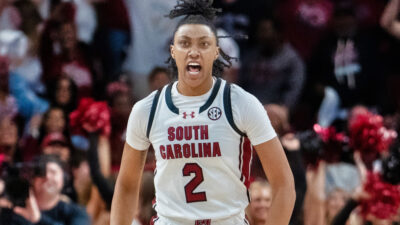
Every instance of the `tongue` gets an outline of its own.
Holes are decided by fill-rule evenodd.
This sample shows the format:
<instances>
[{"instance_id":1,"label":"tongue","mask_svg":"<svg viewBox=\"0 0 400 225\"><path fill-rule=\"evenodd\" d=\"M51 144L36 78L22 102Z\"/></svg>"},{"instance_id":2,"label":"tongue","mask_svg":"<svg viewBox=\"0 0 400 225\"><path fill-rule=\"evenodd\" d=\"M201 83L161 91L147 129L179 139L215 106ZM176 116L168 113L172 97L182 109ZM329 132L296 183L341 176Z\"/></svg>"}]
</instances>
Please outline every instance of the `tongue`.
<instances>
[{"instance_id":1,"label":"tongue","mask_svg":"<svg viewBox=\"0 0 400 225\"><path fill-rule=\"evenodd\" d=\"M198 67L190 66L189 67L189 71L192 72L199 72L199 68Z\"/></svg>"}]
</instances>

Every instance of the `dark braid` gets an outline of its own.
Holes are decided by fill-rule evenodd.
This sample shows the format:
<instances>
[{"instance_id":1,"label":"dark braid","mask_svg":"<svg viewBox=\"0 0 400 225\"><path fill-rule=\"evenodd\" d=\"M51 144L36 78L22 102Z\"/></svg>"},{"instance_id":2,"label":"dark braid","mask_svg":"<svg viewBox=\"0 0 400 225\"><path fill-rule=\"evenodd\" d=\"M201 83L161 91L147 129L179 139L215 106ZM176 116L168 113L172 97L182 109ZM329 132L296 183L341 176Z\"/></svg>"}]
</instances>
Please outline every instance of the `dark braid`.
<instances>
[{"instance_id":1,"label":"dark braid","mask_svg":"<svg viewBox=\"0 0 400 225\"><path fill-rule=\"evenodd\" d=\"M187 24L202 24L210 27L216 38L218 47L218 39L216 27L213 23L217 12L221 12L221 10L212 7L213 0L178 0L177 4L171 12L166 16L171 19L182 16L185 16L178 24L174 32L174 35L180 26ZM226 63L219 59L215 60L213 64L213 75L219 77L223 74L225 68L229 68L232 64L231 60L233 59L238 60L235 58L231 57L225 53L221 48L219 51L220 56L228 63ZM172 75L175 79L178 75L178 72L175 60L170 56L166 62L169 66ZM224 36L220 38L225 38L230 36Z\"/></svg>"},{"instance_id":2,"label":"dark braid","mask_svg":"<svg viewBox=\"0 0 400 225\"><path fill-rule=\"evenodd\" d=\"M185 16L187 17L191 15L200 15L207 19L211 21L213 21L216 16L216 12L221 12L221 10L212 7L213 0L177 0L177 4L168 16L171 19L181 16Z\"/></svg>"}]
</instances>

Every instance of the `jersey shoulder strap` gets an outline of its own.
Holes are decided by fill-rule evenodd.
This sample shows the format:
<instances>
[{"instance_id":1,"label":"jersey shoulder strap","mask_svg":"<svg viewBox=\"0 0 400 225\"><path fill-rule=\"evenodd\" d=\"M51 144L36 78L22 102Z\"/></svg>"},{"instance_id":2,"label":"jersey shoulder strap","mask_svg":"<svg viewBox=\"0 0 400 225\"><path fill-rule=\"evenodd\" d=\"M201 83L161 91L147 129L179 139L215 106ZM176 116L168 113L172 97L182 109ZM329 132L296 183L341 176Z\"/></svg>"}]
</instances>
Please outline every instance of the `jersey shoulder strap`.
<instances>
[{"instance_id":1,"label":"jersey shoulder strap","mask_svg":"<svg viewBox=\"0 0 400 225\"><path fill-rule=\"evenodd\" d=\"M156 110L159 100L160 95L162 90L162 88L160 88L155 95L153 100L150 112L147 128L146 135L147 138L149 138L150 133L154 118Z\"/></svg>"},{"instance_id":2,"label":"jersey shoulder strap","mask_svg":"<svg viewBox=\"0 0 400 225\"><path fill-rule=\"evenodd\" d=\"M228 121L230 125L238 134L242 136L247 137L247 135L238 128L234 122L232 109L231 98L231 84L227 82L226 83L224 89L223 98L224 106L224 110Z\"/></svg>"}]
</instances>

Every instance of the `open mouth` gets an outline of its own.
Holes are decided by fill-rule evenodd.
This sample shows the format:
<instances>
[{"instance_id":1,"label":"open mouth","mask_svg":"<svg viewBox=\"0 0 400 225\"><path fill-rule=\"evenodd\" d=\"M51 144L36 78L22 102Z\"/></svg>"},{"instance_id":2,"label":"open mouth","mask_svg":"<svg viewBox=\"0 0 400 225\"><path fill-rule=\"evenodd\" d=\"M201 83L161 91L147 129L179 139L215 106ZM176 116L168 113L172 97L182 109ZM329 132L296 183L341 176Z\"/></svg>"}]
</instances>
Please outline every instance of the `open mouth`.
<instances>
[{"instance_id":1,"label":"open mouth","mask_svg":"<svg viewBox=\"0 0 400 225\"><path fill-rule=\"evenodd\" d=\"M201 70L201 65L198 63L189 63L187 66L187 72L188 70L189 74L194 75L199 74L199 73Z\"/></svg>"}]
</instances>

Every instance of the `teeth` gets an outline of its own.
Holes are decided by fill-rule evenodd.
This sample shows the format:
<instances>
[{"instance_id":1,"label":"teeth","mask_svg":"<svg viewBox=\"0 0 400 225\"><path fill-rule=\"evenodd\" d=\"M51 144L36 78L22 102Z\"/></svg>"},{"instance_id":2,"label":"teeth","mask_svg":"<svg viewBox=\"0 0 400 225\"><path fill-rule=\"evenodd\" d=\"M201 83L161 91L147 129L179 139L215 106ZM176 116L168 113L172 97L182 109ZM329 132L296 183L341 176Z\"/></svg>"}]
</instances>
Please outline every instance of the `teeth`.
<instances>
[{"instance_id":1,"label":"teeth","mask_svg":"<svg viewBox=\"0 0 400 225\"><path fill-rule=\"evenodd\" d=\"M187 65L192 66L199 66L201 64L197 63L190 63Z\"/></svg>"}]
</instances>

